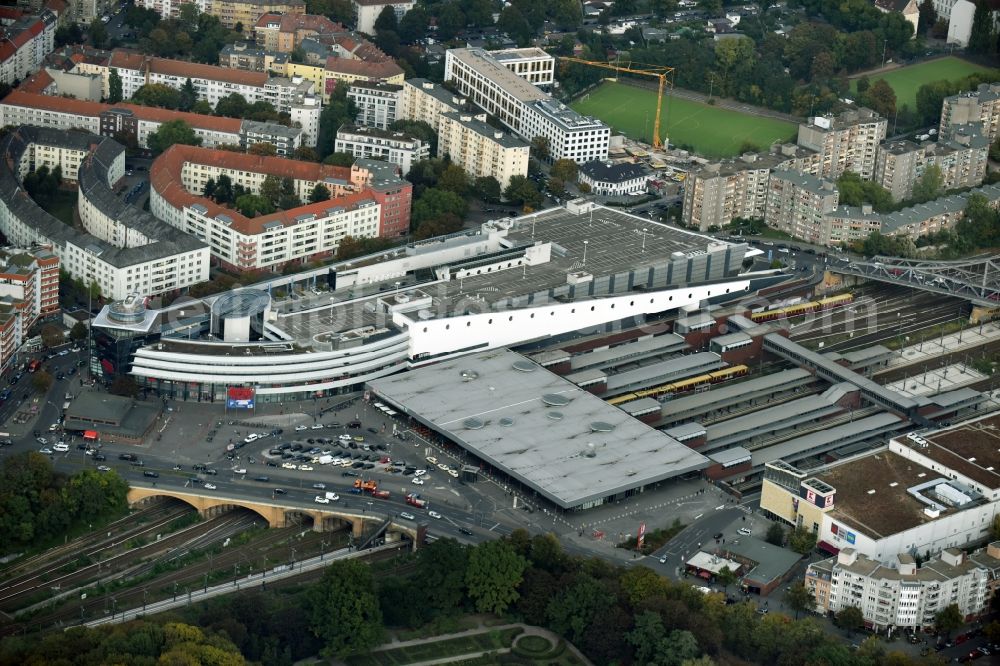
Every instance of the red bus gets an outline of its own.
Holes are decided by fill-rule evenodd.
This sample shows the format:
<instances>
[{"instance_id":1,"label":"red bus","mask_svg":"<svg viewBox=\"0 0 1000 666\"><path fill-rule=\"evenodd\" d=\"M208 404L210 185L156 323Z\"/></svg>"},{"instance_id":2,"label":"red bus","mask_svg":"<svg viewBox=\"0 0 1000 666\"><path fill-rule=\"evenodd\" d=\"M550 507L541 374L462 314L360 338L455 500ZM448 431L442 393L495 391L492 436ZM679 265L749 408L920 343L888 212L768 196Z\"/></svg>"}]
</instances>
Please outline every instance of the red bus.
<instances>
[{"instance_id":1,"label":"red bus","mask_svg":"<svg viewBox=\"0 0 1000 666\"><path fill-rule=\"evenodd\" d=\"M37 359L33 359L28 365L27 369L29 373L34 373L39 369L41 365L41 361Z\"/></svg>"}]
</instances>

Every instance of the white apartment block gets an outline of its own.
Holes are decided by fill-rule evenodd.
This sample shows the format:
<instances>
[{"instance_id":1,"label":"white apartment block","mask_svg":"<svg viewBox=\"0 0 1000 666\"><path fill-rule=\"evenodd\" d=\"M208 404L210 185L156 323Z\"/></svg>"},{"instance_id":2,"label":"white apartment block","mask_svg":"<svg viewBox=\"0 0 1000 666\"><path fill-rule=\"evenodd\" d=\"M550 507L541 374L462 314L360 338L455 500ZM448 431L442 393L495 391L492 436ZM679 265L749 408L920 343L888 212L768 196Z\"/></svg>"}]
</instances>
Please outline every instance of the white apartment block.
<instances>
[{"instance_id":1,"label":"white apartment block","mask_svg":"<svg viewBox=\"0 0 1000 666\"><path fill-rule=\"evenodd\" d=\"M580 164L595 160L607 160L610 128L599 121L579 114L511 71L482 49L448 49L445 62L445 80L455 82L460 92L488 113L496 117L516 134L529 142L536 137L547 138L551 160L570 159Z\"/></svg>"},{"instance_id":2,"label":"white apartment block","mask_svg":"<svg viewBox=\"0 0 1000 666\"><path fill-rule=\"evenodd\" d=\"M402 18L405 14L415 6L415 0L352 0L356 22L356 30L371 35L375 32L374 25L379 15L385 7L392 7L398 20Z\"/></svg>"},{"instance_id":3,"label":"white apartment block","mask_svg":"<svg viewBox=\"0 0 1000 666\"><path fill-rule=\"evenodd\" d=\"M970 123L981 123L983 134L992 142L1000 135L1000 82L999 83L981 84L976 91L965 92L943 99L942 113L939 131L939 139L950 138L955 128Z\"/></svg>"},{"instance_id":4,"label":"white apartment block","mask_svg":"<svg viewBox=\"0 0 1000 666\"><path fill-rule=\"evenodd\" d=\"M624 196L645 194L648 190L648 182L650 178L650 172L644 165L635 163L624 163L614 164L610 162L593 161L580 166L578 177L578 182L587 184L590 188L591 193L601 196Z\"/></svg>"},{"instance_id":5,"label":"white apartment block","mask_svg":"<svg viewBox=\"0 0 1000 666\"><path fill-rule=\"evenodd\" d=\"M835 180L847 170L858 174L864 181L874 179L879 145L886 137L887 121L868 108L847 110L834 117L814 117L807 123L800 124L797 143L802 147L820 153L819 177Z\"/></svg>"},{"instance_id":6,"label":"white apartment block","mask_svg":"<svg viewBox=\"0 0 1000 666\"><path fill-rule=\"evenodd\" d=\"M539 87L549 87L554 85L555 77L555 58L539 47L528 47L499 50L494 50L489 52L492 57L512 72L532 84Z\"/></svg>"},{"instance_id":7,"label":"white apartment block","mask_svg":"<svg viewBox=\"0 0 1000 666\"><path fill-rule=\"evenodd\" d=\"M397 110L397 119L425 122L437 131L439 127L441 114L462 111L467 103L466 98L456 95L439 84L425 79L416 78L404 80Z\"/></svg>"},{"instance_id":8,"label":"white apartment block","mask_svg":"<svg viewBox=\"0 0 1000 666\"><path fill-rule=\"evenodd\" d=\"M403 95L404 87L400 85L377 82L357 81L350 85L347 91L347 97L353 101L358 110L355 122L359 125L385 130L399 118L399 108Z\"/></svg>"},{"instance_id":9,"label":"white apartment block","mask_svg":"<svg viewBox=\"0 0 1000 666\"><path fill-rule=\"evenodd\" d=\"M306 261L333 255L343 237L374 237L379 235L381 207L372 192L364 184L368 176L367 171L337 167L175 145L166 151L151 168L150 211L168 224L208 244L212 255L223 264L238 270L261 270L297 261ZM258 193L266 175L287 176L293 179L297 196L305 200L316 184L322 183L330 190L332 199L249 219L235 210L225 208L200 195L209 178L215 179L224 174L249 191Z\"/></svg>"},{"instance_id":10,"label":"white apartment block","mask_svg":"<svg viewBox=\"0 0 1000 666\"><path fill-rule=\"evenodd\" d=\"M158 13L163 19L172 18L176 18L179 14L181 6L185 4L195 4L201 13L206 13L209 9L211 5L211 0L136 0L135 5L146 9L150 9Z\"/></svg>"},{"instance_id":11,"label":"white apartment block","mask_svg":"<svg viewBox=\"0 0 1000 666\"><path fill-rule=\"evenodd\" d=\"M386 161L399 166L404 174L409 172L413 163L430 157L430 146L421 140L403 133L368 127L357 127L346 125L338 129L335 141L335 152L351 153L354 157Z\"/></svg>"},{"instance_id":12,"label":"white apartment block","mask_svg":"<svg viewBox=\"0 0 1000 666\"><path fill-rule=\"evenodd\" d=\"M54 36L56 28L57 18L51 11L45 10L39 16L25 15L9 25L0 27L0 83L12 85L40 69L44 59L54 48Z\"/></svg>"},{"instance_id":13,"label":"white apartment block","mask_svg":"<svg viewBox=\"0 0 1000 666\"><path fill-rule=\"evenodd\" d=\"M448 155L452 161L462 167L472 178L493 176L500 184L501 188L506 188L513 176L527 176L530 146L525 142L488 124L485 114L475 115L468 113L450 112L440 114L438 129L438 156Z\"/></svg>"},{"instance_id":14,"label":"white apartment block","mask_svg":"<svg viewBox=\"0 0 1000 666\"><path fill-rule=\"evenodd\" d=\"M837 557L810 564L805 575L805 584L814 595L816 611L836 613L851 606L860 608L866 624L879 631L889 627L918 630L933 626L936 614L951 604L957 605L962 616L968 620L980 615L986 610L1000 570L1000 541L969 555L956 548L945 549L938 556L918 566L911 554L901 553L890 566L847 548L841 550Z\"/></svg>"},{"instance_id":15,"label":"white apartment block","mask_svg":"<svg viewBox=\"0 0 1000 666\"><path fill-rule=\"evenodd\" d=\"M824 236L824 219L826 214L836 209L839 202L839 194L833 182L821 179L811 175L785 170L776 170L771 173L768 183L767 204L764 219L769 226L811 243L822 243Z\"/></svg>"},{"instance_id":16,"label":"white apartment block","mask_svg":"<svg viewBox=\"0 0 1000 666\"><path fill-rule=\"evenodd\" d=\"M116 69L122 80L123 97L130 98L144 85L156 82L179 90L190 79L199 98L215 106L221 98L233 93L241 94L249 103L268 102L279 112L288 112L294 121L302 124L304 145L314 146L317 138L321 103L315 92L315 84L302 77L287 78L270 76L263 72L252 72L202 64L152 57L118 49L112 55L108 69Z\"/></svg>"}]
</instances>

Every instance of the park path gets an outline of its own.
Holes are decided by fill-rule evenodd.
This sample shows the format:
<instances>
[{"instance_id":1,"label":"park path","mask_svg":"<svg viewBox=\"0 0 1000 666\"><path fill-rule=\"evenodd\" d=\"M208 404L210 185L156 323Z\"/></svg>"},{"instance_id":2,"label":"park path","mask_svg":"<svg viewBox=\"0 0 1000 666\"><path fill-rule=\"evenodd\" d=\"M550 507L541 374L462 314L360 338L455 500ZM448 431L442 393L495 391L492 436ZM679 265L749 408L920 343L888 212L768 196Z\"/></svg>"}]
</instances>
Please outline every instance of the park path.
<instances>
[{"instance_id":1,"label":"park path","mask_svg":"<svg viewBox=\"0 0 1000 666\"><path fill-rule=\"evenodd\" d=\"M514 623L492 626L487 626L480 619L479 626L459 632L428 637L401 641L395 635L387 642L372 651L378 652L465 637L495 631L501 631L513 628L520 628L524 631L515 638L515 642L523 636L533 635L545 638L554 644L563 639L555 633L543 628L522 623ZM433 666L472 659L491 654L502 654L510 652L510 648L500 648L492 650L475 652L412 663L407 666ZM570 641L565 641L566 648L585 666L593 666L592 662L586 657ZM296 666L322 663L322 661L304 660L297 663ZM328 662L333 666L346 666L345 662L335 660Z\"/></svg>"}]
</instances>

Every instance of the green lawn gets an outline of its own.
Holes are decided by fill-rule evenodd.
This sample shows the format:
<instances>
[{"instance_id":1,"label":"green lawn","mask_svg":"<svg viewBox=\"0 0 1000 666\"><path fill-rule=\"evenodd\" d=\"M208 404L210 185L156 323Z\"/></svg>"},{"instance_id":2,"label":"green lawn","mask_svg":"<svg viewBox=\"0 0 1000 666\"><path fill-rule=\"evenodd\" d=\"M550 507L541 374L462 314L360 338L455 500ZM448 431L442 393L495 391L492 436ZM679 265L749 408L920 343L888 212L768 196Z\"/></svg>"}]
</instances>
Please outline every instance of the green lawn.
<instances>
[{"instance_id":1,"label":"green lawn","mask_svg":"<svg viewBox=\"0 0 1000 666\"><path fill-rule=\"evenodd\" d=\"M763 118L665 95L662 115L661 140L666 135L672 145L690 146L699 154L715 158L733 156L747 140L764 150L775 141L786 141L792 139L798 130L795 124L769 118ZM615 130L635 139L651 142L656 106L656 91L611 82L607 82L570 105L578 112L596 117L607 123Z\"/></svg>"},{"instance_id":2,"label":"green lawn","mask_svg":"<svg viewBox=\"0 0 1000 666\"><path fill-rule=\"evenodd\" d=\"M905 104L912 110L916 110L916 95L920 86L933 81L942 80L957 80L974 73L990 71L989 69L954 56L950 56L942 58L899 68L877 76L868 78L873 85L877 80L884 79L895 91L897 99L897 108L901 108ZM856 79L852 83L852 90L856 90Z\"/></svg>"},{"instance_id":3,"label":"green lawn","mask_svg":"<svg viewBox=\"0 0 1000 666\"><path fill-rule=\"evenodd\" d=\"M73 215L77 202L78 195L76 190L61 190L57 190L53 200L42 207L53 216L69 226L73 226Z\"/></svg>"}]
</instances>

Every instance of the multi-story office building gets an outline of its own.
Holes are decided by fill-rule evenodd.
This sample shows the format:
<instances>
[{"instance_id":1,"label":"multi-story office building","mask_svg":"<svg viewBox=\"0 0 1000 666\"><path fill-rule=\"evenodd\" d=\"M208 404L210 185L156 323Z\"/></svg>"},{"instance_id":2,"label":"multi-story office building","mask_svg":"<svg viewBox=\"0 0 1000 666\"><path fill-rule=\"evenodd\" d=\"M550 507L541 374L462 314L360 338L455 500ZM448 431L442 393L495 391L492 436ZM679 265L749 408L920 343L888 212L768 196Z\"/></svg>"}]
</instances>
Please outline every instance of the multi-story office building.
<instances>
[{"instance_id":1,"label":"multi-story office building","mask_svg":"<svg viewBox=\"0 0 1000 666\"><path fill-rule=\"evenodd\" d=\"M1000 82L999 83L981 84L976 91L966 92L944 98L939 133L939 139L950 138L954 127L979 122L982 126L982 133L992 142L997 138L1000 131Z\"/></svg>"},{"instance_id":2,"label":"multi-story office building","mask_svg":"<svg viewBox=\"0 0 1000 666\"><path fill-rule=\"evenodd\" d=\"M398 109L403 92L403 86L389 83L362 81L357 81L349 85L347 92L348 98L352 100L358 110L355 122L360 125L386 130L398 117Z\"/></svg>"},{"instance_id":3,"label":"multi-story office building","mask_svg":"<svg viewBox=\"0 0 1000 666\"><path fill-rule=\"evenodd\" d=\"M400 167L403 173L408 173L413 163L430 157L430 145L421 140L398 131L382 130L372 127L345 125L338 129L335 141L335 151L350 154L357 158L362 158L387 161Z\"/></svg>"},{"instance_id":4,"label":"multi-story office building","mask_svg":"<svg viewBox=\"0 0 1000 666\"><path fill-rule=\"evenodd\" d=\"M833 182L797 172L782 170L776 170L771 172L768 182L768 194L764 221L771 227L812 243L824 243L824 216L835 209L839 201L839 194Z\"/></svg>"},{"instance_id":5,"label":"multi-story office building","mask_svg":"<svg viewBox=\"0 0 1000 666\"><path fill-rule=\"evenodd\" d=\"M158 58L119 49L113 52L109 64L109 70L116 69L122 81L122 93L125 98L131 98L139 88L150 83L159 83L178 89L190 79L200 99L204 99L214 106L222 98L233 93L241 94L249 103L268 102L278 111L290 113L293 122L299 123L303 130L303 143L312 147L316 143L321 105L312 82L297 77L289 78L270 76L264 73L236 70L223 67Z\"/></svg>"},{"instance_id":6,"label":"multi-story office building","mask_svg":"<svg viewBox=\"0 0 1000 666\"><path fill-rule=\"evenodd\" d=\"M488 124L485 114L474 115L470 113L448 112L439 115L437 153L439 157L447 155L456 164L462 167L472 178L493 176L504 189L513 176L527 176L530 147L527 143Z\"/></svg>"},{"instance_id":7,"label":"multi-story office building","mask_svg":"<svg viewBox=\"0 0 1000 666\"><path fill-rule=\"evenodd\" d=\"M555 58L539 47L528 47L511 49L495 50L489 52L492 57L508 69L533 85L547 89L554 85Z\"/></svg>"},{"instance_id":8,"label":"multi-story office building","mask_svg":"<svg viewBox=\"0 0 1000 666\"><path fill-rule=\"evenodd\" d=\"M550 159L570 159L581 164L589 161L607 159L611 128L593 118L583 116L566 106L510 70L485 50L473 48L447 50L445 64L445 81L454 81L461 93L488 113L496 117L520 137L528 141L540 136L548 142Z\"/></svg>"},{"instance_id":9,"label":"multi-story office building","mask_svg":"<svg viewBox=\"0 0 1000 666\"><path fill-rule=\"evenodd\" d=\"M847 170L858 174L863 180L872 180L875 175L878 146L886 137L887 121L872 110L865 108L846 110L836 117L814 117L807 123L800 124L797 145L817 152L821 157L817 176L835 181Z\"/></svg>"},{"instance_id":10,"label":"multi-story office building","mask_svg":"<svg viewBox=\"0 0 1000 666\"><path fill-rule=\"evenodd\" d=\"M10 85L25 78L30 74L39 70L45 57L53 50L57 16L48 10L43 10L40 15L23 15L7 25L0 25L0 82Z\"/></svg>"},{"instance_id":11,"label":"multi-story office building","mask_svg":"<svg viewBox=\"0 0 1000 666\"><path fill-rule=\"evenodd\" d=\"M357 164L350 168L175 145L157 159L150 171L150 209L159 219L209 244L212 254L222 263L237 270L257 270L306 262L333 255L343 237L376 237L388 225L382 223L381 193L374 192L367 183L384 174L373 174ZM305 201L317 184L323 184L331 192L331 199L249 219L235 210L224 208L201 195L209 178L217 180L223 174L250 192L258 192L267 175L292 179L297 197ZM397 190L405 190L409 184L398 183Z\"/></svg>"},{"instance_id":12,"label":"multi-story office building","mask_svg":"<svg viewBox=\"0 0 1000 666\"><path fill-rule=\"evenodd\" d=\"M852 548L843 548L836 557L810 564L805 575L805 585L814 595L816 611L823 613L835 613L847 607L859 607L867 626L881 631L889 627L918 630L935 625L935 615L951 604L957 605L963 618L970 620L985 612L1000 576L1000 542L995 542L969 555L957 548L946 549L937 556L919 565L910 553L897 554L895 563L888 565L861 554Z\"/></svg>"},{"instance_id":13,"label":"multi-story office building","mask_svg":"<svg viewBox=\"0 0 1000 666\"><path fill-rule=\"evenodd\" d=\"M59 257L43 246L26 250L17 250L0 253L0 371L5 371L14 360L29 331L39 318L59 313L58 293L59 289Z\"/></svg>"},{"instance_id":14,"label":"multi-story office building","mask_svg":"<svg viewBox=\"0 0 1000 666\"><path fill-rule=\"evenodd\" d=\"M172 120L184 120L202 140L202 146L211 147L269 141L277 146L289 140L296 148L301 144L302 129L274 124L204 115L122 103L113 105L51 96L16 90L0 101L0 121L5 125L34 125L56 129L83 129L93 133L115 138L126 144L134 141L138 147L146 148L149 135L156 131L162 123Z\"/></svg>"},{"instance_id":15,"label":"multi-story office building","mask_svg":"<svg viewBox=\"0 0 1000 666\"><path fill-rule=\"evenodd\" d=\"M269 13L292 14L305 14L305 2L301 0L208 0L206 4L205 13L218 17L223 26L231 30L240 30L247 35L251 35L257 23L263 15Z\"/></svg>"},{"instance_id":16,"label":"multi-story office building","mask_svg":"<svg viewBox=\"0 0 1000 666\"><path fill-rule=\"evenodd\" d=\"M402 18L405 14L415 6L415 0L352 0L355 15L356 29L361 32L371 35L375 32L374 25L378 17L385 7L392 7L398 20Z\"/></svg>"}]
</instances>

